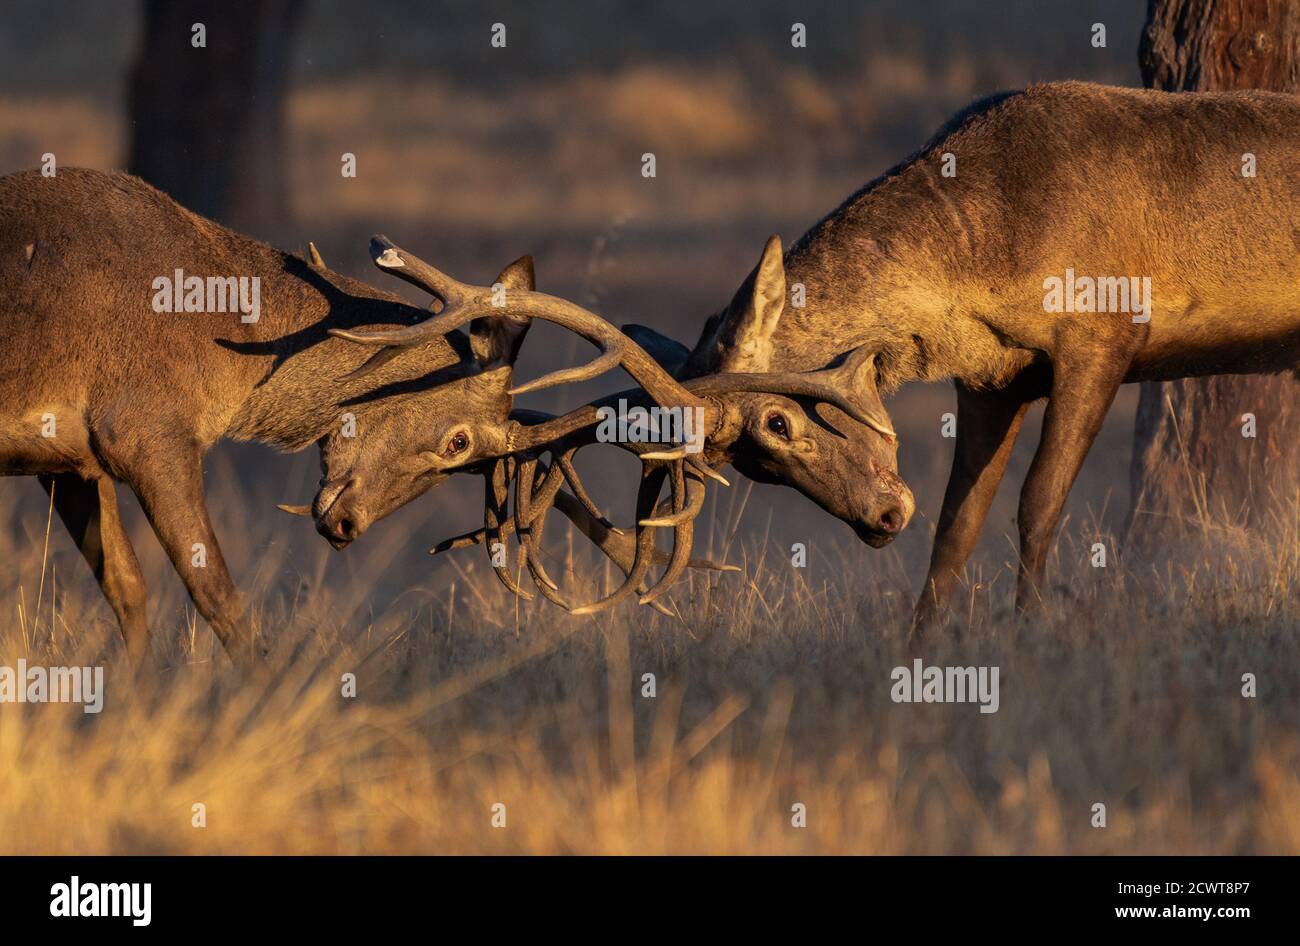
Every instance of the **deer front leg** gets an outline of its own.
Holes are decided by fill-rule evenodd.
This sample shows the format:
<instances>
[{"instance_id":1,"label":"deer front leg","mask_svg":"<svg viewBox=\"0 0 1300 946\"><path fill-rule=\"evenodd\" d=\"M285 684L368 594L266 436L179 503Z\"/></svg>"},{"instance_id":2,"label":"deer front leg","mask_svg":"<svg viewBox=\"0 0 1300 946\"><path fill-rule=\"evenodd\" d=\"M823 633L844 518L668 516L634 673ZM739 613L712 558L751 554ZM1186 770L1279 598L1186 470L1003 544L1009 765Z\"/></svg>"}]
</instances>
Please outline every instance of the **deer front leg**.
<instances>
[{"instance_id":1,"label":"deer front leg","mask_svg":"<svg viewBox=\"0 0 1300 946\"><path fill-rule=\"evenodd\" d=\"M149 633L146 615L146 586L138 561L121 521L113 482L106 476L90 482L74 473L38 476L40 483L51 496L54 507L95 576L118 621L131 662L138 668L147 656Z\"/></svg>"},{"instance_id":2,"label":"deer front leg","mask_svg":"<svg viewBox=\"0 0 1300 946\"><path fill-rule=\"evenodd\" d=\"M246 618L242 598L230 576L208 516L201 473L201 455L195 449L173 457L160 450L130 472L130 482L158 538L187 588L196 607L215 632L234 663L240 666L252 665L255 657L253 634Z\"/></svg>"},{"instance_id":3,"label":"deer front leg","mask_svg":"<svg viewBox=\"0 0 1300 946\"><path fill-rule=\"evenodd\" d=\"M977 542L980 531L1005 470L1029 403L1020 389L994 392L975 391L957 383L958 412L957 433L953 463L938 522L928 575L914 614L913 635L920 635L941 621L954 585Z\"/></svg>"},{"instance_id":4,"label":"deer front leg","mask_svg":"<svg viewBox=\"0 0 1300 946\"><path fill-rule=\"evenodd\" d=\"M1107 339L1099 333L1101 340L1061 348L1053 359L1053 381L1040 441L1023 486L1019 506L1020 562L1016 602L1017 613L1022 615L1041 600L1046 560L1066 498L1129 367L1136 342L1125 339Z\"/></svg>"}]
</instances>

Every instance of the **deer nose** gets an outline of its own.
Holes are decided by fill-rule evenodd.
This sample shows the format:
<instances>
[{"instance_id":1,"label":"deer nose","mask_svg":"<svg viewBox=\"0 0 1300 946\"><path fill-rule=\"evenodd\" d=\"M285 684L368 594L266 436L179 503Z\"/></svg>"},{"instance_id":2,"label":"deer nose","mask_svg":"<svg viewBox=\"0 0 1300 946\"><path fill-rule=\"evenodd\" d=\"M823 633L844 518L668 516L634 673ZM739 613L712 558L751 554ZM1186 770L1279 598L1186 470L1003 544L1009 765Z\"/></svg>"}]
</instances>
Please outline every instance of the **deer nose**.
<instances>
[{"instance_id":1,"label":"deer nose","mask_svg":"<svg viewBox=\"0 0 1300 946\"><path fill-rule=\"evenodd\" d=\"M336 518L328 514L317 522L316 526L318 533L324 537L336 548L342 548L357 538L363 530L358 518L343 512Z\"/></svg>"},{"instance_id":2,"label":"deer nose","mask_svg":"<svg viewBox=\"0 0 1300 946\"><path fill-rule=\"evenodd\" d=\"M878 526L880 530L890 535L896 535L904 526L906 522L906 517L901 506L896 505L888 508L881 513L878 518Z\"/></svg>"}]
</instances>

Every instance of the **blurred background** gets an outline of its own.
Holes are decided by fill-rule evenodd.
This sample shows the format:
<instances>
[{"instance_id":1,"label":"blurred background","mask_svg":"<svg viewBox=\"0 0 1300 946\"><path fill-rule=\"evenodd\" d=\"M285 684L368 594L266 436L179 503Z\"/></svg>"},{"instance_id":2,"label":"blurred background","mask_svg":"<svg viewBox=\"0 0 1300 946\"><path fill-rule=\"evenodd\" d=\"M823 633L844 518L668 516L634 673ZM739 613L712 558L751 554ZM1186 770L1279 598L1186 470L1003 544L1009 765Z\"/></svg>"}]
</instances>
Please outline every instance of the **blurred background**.
<instances>
[{"instance_id":1,"label":"blurred background","mask_svg":"<svg viewBox=\"0 0 1300 946\"><path fill-rule=\"evenodd\" d=\"M382 232L458 277L482 283L523 252L535 255L540 289L580 301L615 322L639 321L693 344L706 317L726 302L774 231L789 244L858 187L919 147L944 119L979 95L1064 77L1135 86L1142 5L1121 0L953 0L791 3L786 0L553 4L311 0L238 4L11 0L0 8L0 173L35 166L48 151L63 165L135 169L198 211L289 250L314 239L330 266L422 302L414 291L372 270L365 248L370 233ZM453 482L380 524L346 554L333 554L305 521L278 518L273 503L307 501L318 476L316 450L283 457L260 447L224 445L213 452L206 472L217 529L241 587L295 592L315 581L354 587L375 611L456 580L459 565L425 555L434 540L481 525L478 481ZM742 508L741 527L786 556L791 542L809 543L809 581L848 569L885 575L902 599L918 591L951 457L952 441L940 437L941 417L955 406L948 384L904 388L888 405L901 434L900 470L918 498L914 523L890 549L873 553L793 490L736 484L712 498L705 518ZM1124 391L1071 496L1066 529L1078 536L1116 525L1127 508L1134 392ZM0 518L17 555L0 591L33 589L40 570L49 502L33 478L4 482ZM1010 592L1016 492L1037 440L1038 423L1026 427L973 567ZM189 602L130 497L124 495L142 560L164 617L181 616ZM525 347L520 377L588 357L587 346L548 326L538 326ZM616 457L587 458L595 492L627 522L635 467ZM624 384L621 378L537 396L527 404L555 410ZM56 525L48 549L65 580L90 583L71 543ZM206 23L208 50L194 50L187 42L192 22ZM791 47L793 22L806 24L807 48ZM657 155L657 178L640 175L644 152ZM356 155L356 178L340 175L342 154ZM1093 23L1106 24L1106 47L1092 45ZM497 22L506 24L505 48L490 43Z\"/></svg>"}]
</instances>

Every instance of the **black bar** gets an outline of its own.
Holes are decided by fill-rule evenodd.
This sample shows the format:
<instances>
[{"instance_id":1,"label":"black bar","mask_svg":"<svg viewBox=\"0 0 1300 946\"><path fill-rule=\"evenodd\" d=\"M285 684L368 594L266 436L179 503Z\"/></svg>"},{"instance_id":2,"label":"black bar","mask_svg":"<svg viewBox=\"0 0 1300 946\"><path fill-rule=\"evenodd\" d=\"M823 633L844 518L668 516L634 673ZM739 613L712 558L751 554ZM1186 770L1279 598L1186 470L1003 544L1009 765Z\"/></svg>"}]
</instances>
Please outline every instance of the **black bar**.
<instances>
[{"instance_id":1,"label":"black bar","mask_svg":"<svg viewBox=\"0 0 1300 946\"><path fill-rule=\"evenodd\" d=\"M862 931L901 923L920 923L925 930L1170 930L1182 934L1196 927L1228 936L1252 924L1285 922L1290 916L1295 861L1283 858L728 858L628 858L578 859L386 857L299 858L24 857L0 859L0 893L6 933L28 930L43 933L212 934L280 930L329 936L401 926L451 933L447 923L498 934L510 927L539 936L541 918L554 931L588 926L599 914L621 917L617 938L632 937L694 914L733 932L753 927L759 934L786 923L837 922ZM149 884L149 925L136 926L133 917L52 916L56 884L70 885L75 875L83 896L89 884Z\"/></svg>"}]
</instances>

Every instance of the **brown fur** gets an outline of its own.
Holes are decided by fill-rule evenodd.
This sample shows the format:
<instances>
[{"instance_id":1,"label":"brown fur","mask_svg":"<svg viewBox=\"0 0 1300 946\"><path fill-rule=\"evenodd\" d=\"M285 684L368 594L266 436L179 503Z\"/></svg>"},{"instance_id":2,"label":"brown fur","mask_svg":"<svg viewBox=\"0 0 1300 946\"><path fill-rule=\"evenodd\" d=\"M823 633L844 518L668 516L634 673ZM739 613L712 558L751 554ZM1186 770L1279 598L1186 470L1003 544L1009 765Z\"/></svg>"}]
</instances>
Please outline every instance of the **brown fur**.
<instances>
[{"instance_id":1,"label":"brown fur","mask_svg":"<svg viewBox=\"0 0 1300 946\"><path fill-rule=\"evenodd\" d=\"M320 441L339 478L364 457L355 440L340 435L342 415L355 413L359 432L385 428L412 457L441 447L424 432L438 411L464 412L466 404L489 405L505 419L509 369L488 372L460 332L408 350L362 379L347 378L372 352L326 334L329 328L408 324L428 314L394 296L234 233L181 207L156 189L127 175L69 168L48 179L31 170L0 179L0 348L6 365L0 383L0 474L39 474L118 615L130 650L137 660L147 649L143 578L117 518L113 479L133 488L199 609L234 656L247 657L252 644L240 599L227 571L205 510L201 468L203 454L219 439L255 440L289 451ZM256 323L242 323L238 313L159 313L152 310L153 280L180 268L188 275L261 277L261 313ZM431 484L418 459L390 475L382 503L393 508ZM368 437L364 459L376 463L396 450L380 437ZM490 362L500 363L485 326L475 326L475 342ZM191 566L195 542L206 546L206 568ZM43 415L55 417L57 437L41 437ZM393 414L404 419L400 425L380 423Z\"/></svg>"},{"instance_id":2,"label":"brown fur","mask_svg":"<svg viewBox=\"0 0 1300 946\"><path fill-rule=\"evenodd\" d=\"M1020 516L1022 563L1018 604L1024 609L1038 593L1048 548L1066 495L1120 383L1208 374L1292 370L1300 359L1300 228L1296 214L1300 176L1300 98L1263 92L1173 94L1064 81L978 101L949 122L921 151L860 190L803 236L785 257L783 279L806 286L807 306L782 317L769 338L774 368L803 369L863 343L878 352L879 387L887 393L905 381L954 379L959 399L958 447L918 617L923 623L938 615L975 541L1029 401L1051 395L1040 446L1022 492ZM1149 276L1154 304L1149 323L1135 323L1124 313L1051 313L1044 311L1045 280L1069 269L1088 276ZM689 359L687 374L712 370L737 316L734 306L710 320ZM1257 177L1241 175L1245 152L1257 156ZM956 177L941 176L943 154L956 156Z\"/></svg>"}]
</instances>

